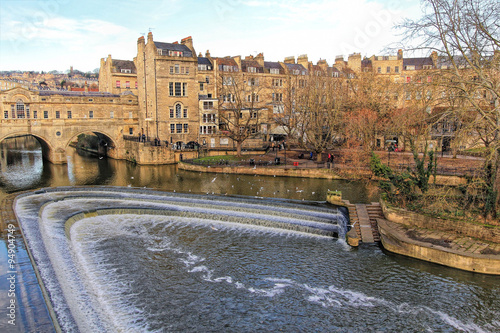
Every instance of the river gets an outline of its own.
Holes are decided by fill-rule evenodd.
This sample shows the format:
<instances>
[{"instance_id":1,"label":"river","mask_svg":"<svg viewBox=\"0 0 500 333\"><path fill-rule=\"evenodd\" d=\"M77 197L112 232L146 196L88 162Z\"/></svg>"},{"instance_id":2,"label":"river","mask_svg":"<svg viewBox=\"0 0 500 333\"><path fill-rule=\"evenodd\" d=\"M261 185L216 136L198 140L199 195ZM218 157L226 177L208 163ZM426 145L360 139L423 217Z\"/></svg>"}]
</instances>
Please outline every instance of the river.
<instances>
[{"instance_id":1,"label":"river","mask_svg":"<svg viewBox=\"0 0 500 333\"><path fill-rule=\"evenodd\" d=\"M386 253L376 245L350 249L343 241L291 231L256 227L234 223L221 223L203 218L188 219L130 214L80 220L71 229L71 242L56 234L64 230L59 226L50 233L57 240L53 251L33 249L42 260L62 262L52 274L82 275L80 303L88 295L92 318L100 318L98 323L88 324L76 314L59 317L61 326L68 331L90 331L221 332L390 332L494 332L500 329L500 285L498 277L470 273ZM221 195L235 198L239 205L251 203L259 197L278 199L276 206L285 205L284 212L288 214L303 201L324 201L327 190L342 190L343 198L355 202L377 201L376 191L366 184L346 181L195 173L177 170L175 166L137 166L126 162L95 158L72 150L68 165L53 165L42 160L40 148L31 137L5 140L0 148L1 196L15 191L57 186L106 185L194 194L209 198ZM18 306L15 327L8 324L9 285L7 269L7 245L5 241L0 245L0 331L15 332L34 331L49 332L53 329L22 241L16 242L18 279L15 289ZM98 204L95 199L84 198L51 208L59 215L70 214L71 209ZM72 297L58 301L57 290L72 287L58 284L52 295L54 307L73 302ZM68 253L80 259L74 262L55 259ZM257 199L268 206L274 201ZM274 208L268 213L260 213L275 216Z\"/></svg>"}]
</instances>

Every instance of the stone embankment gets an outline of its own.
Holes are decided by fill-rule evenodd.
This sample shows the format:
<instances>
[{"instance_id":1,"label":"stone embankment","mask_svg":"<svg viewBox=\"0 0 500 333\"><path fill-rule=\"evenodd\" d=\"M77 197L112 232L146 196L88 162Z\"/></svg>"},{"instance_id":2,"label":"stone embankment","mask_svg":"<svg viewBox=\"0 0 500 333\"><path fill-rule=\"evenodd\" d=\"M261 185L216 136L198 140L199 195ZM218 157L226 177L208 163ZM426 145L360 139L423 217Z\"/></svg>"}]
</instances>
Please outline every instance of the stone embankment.
<instances>
[{"instance_id":1,"label":"stone embankment","mask_svg":"<svg viewBox=\"0 0 500 333\"><path fill-rule=\"evenodd\" d=\"M385 218L378 218L377 222L382 246L388 251L415 258L468 271L487 274L500 275L500 227L476 224L464 221L453 221L433 218L410 212L401 209L390 207L381 200L381 205Z\"/></svg>"}]
</instances>

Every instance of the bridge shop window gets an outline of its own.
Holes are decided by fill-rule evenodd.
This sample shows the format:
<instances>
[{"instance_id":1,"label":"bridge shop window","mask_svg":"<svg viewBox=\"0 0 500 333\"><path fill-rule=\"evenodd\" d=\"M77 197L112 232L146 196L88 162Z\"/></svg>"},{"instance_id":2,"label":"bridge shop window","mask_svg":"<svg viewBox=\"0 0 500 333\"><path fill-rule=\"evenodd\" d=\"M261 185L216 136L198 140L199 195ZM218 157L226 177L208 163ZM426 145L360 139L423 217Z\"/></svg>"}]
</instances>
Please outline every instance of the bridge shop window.
<instances>
[{"instance_id":1,"label":"bridge shop window","mask_svg":"<svg viewBox=\"0 0 500 333\"><path fill-rule=\"evenodd\" d=\"M16 118L25 118L25 106L22 100L18 100L16 104Z\"/></svg>"}]
</instances>

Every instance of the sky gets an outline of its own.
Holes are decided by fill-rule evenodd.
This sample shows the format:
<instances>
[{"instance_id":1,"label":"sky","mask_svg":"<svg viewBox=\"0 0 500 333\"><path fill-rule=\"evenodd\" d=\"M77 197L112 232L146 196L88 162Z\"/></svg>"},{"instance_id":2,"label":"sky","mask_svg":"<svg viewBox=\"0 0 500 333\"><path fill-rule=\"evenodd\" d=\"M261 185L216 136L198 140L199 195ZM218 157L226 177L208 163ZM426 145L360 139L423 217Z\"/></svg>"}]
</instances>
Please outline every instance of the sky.
<instances>
[{"instance_id":1,"label":"sky","mask_svg":"<svg viewBox=\"0 0 500 333\"><path fill-rule=\"evenodd\" d=\"M387 55L386 47L398 41L400 37L394 26L404 18L418 18L421 12L419 0L311 0L307 1L285 0L215 0L207 1L185 0L116 0L0 0L0 70L67 71L71 67L86 72L100 67L100 59L112 54L113 59L131 60L137 55L137 39L151 31L156 42L175 42L192 35L195 51L204 55L208 49L213 57L256 55L263 52L266 61L283 61L285 57L306 54L313 63L325 58L329 64L333 64L336 56L343 55L346 61L349 54L359 52L362 56Z\"/></svg>"}]
</instances>

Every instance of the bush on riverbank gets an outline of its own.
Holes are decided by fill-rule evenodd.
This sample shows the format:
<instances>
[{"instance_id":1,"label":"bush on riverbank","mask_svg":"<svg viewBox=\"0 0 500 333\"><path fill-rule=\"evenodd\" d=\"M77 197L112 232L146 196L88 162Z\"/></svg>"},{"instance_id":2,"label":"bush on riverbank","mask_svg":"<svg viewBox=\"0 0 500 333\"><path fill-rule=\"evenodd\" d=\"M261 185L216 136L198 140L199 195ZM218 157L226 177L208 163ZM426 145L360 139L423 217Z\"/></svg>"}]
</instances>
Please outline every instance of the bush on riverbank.
<instances>
[{"instance_id":1,"label":"bush on riverbank","mask_svg":"<svg viewBox=\"0 0 500 333\"><path fill-rule=\"evenodd\" d=\"M500 225L500 220L489 218L487 213L488 197L488 187L480 177L469 177L466 184L457 187L443 186L438 186L432 183L433 177L437 166L435 157L432 152L428 152L421 158L414 154L416 168L397 171L382 163L379 157L373 153L370 162L370 168L375 175L384 179L378 183L386 201L394 206L442 219L465 220L471 222L489 225Z\"/></svg>"}]
</instances>

